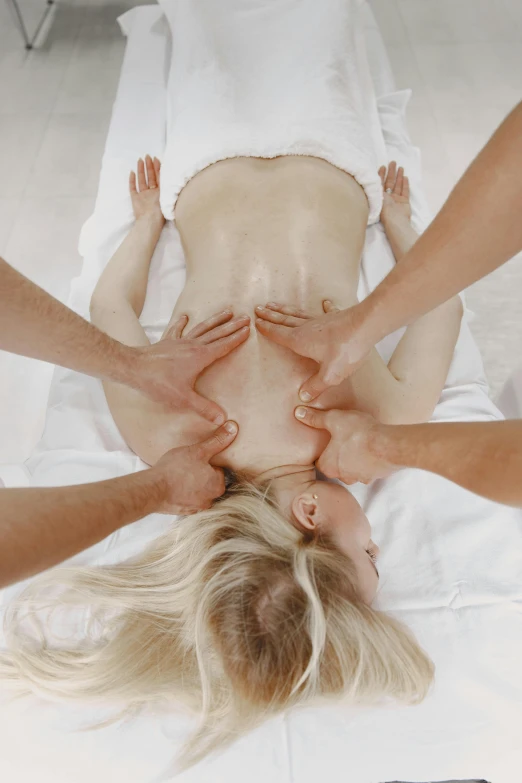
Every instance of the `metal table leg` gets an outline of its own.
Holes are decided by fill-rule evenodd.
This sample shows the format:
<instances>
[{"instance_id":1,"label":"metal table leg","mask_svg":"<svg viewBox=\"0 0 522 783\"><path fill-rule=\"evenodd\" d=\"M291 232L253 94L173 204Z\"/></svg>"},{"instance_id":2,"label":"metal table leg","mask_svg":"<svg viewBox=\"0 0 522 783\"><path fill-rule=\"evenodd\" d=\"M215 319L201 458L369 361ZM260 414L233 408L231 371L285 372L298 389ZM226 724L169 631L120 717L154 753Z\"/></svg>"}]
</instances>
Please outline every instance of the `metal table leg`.
<instances>
[{"instance_id":1,"label":"metal table leg","mask_svg":"<svg viewBox=\"0 0 522 783\"><path fill-rule=\"evenodd\" d=\"M45 10L39 23L31 39L30 37L29 37L22 13L19 5L18 0L9 0L13 8L18 24L21 33L27 50L32 50L35 42L44 24L51 9L54 4L55 0L47 0Z\"/></svg>"}]
</instances>

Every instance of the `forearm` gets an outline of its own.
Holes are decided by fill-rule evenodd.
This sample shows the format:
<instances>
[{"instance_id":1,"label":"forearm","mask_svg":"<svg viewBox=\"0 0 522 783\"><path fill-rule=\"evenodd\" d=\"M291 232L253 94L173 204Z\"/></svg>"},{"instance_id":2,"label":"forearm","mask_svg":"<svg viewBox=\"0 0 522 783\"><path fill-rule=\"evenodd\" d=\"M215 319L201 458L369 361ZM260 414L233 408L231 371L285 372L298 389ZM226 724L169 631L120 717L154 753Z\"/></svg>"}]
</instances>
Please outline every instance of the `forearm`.
<instances>
[{"instance_id":1,"label":"forearm","mask_svg":"<svg viewBox=\"0 0 522 783\"><path fill-rule=\"evenodd\" d=\"M372 456L395 467L409 467L422 469L439 475L477 494L503 504L522 507L522 421L474 423L435 423L405 426L377 426L369 440L369 448Z\"/></svg>"},{"instance_id":2,"label":"forearm","mask_svg":"<svg viewBox=\"0 0 522 783\"><path fill-rule=\"evenodd\" d=\"M397 263L402 262L408 252L419 239L419 235L415 230L407 217L399 216L386 219L382 218L382 223L389 243Z\"/></svg>"},{"instance_id":3,"label":"forearm","mask_svg":"<svg viewBox=\"0 0 522 783\"><path fill-rule=\"evenodd\" d=\"M92 298L91 308L102 307L112 307L115 302L122 301L128 302L138 317L141 313L145 299L151 260L165 221L160 212L159 216L145 217L136 220L131 230L108 263L100 277Z\"/></svg>"},{"instance_id":4,"label":"forearm","mask_svg":"<svg viewBox=\"0 0 522 783\"><path fill-rule=\"evenodd\" d=\"M11 267L0 258L0 349L49 362L104 379L126 382L134 373L135 355L133 350L110 338Z\"/></svg>"},{"instance_id":5,"label":"forearm","mask_svg":"<svg viewBox=\"0 0 522 783\"><path fill-rule=\"evenodd\" d=\"M431 225L414 245L405 258L362 304L368 332L375 341L433 309L471 284L497 268L522 248L522 222L520 218L520 205L522 201L522 104L520 104L504 122L464 175Z\"/></svg>"},{"instance_id":6,"label":"forearm","mask_svg":"<svg viewBox=\"0 0 522 783\"><path fill-rule=\"evenodd\" d=\"M404 422L426 421L430 418L444 386L453 355L460 328L463 310L460 298L455 297L424 315L409 325L391 357L388 368L400 386L400 398L403 402L402 407L407 416ZM418 236L407 218L399 218L385 222L385 229L397 262L401 264L408 251L417 242Z\"/></svg>"},{"instance_id":7,"label":"forearm","mask_svg":"<svg viewBox=\"0 0 522 783\"><path fill-rule=\"evenodd\" d=\"M154 470L146 470L135 474L107 481L60 488L6 489L0 490L0 587L18 581L55 565L102 540L116 530L157 510L165 499L167 489Z\"/></svg>"}]
</instances>

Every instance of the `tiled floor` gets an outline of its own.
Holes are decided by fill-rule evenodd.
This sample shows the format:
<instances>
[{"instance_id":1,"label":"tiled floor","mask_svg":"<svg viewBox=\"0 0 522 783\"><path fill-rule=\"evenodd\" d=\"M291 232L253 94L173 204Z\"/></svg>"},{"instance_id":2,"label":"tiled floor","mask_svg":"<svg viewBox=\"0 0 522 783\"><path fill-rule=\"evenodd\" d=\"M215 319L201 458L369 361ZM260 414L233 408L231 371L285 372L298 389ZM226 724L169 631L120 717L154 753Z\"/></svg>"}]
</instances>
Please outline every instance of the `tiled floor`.
<instances>
[{"instance_id":1,"label":"tiled floor","mask_svg":"<svg viewBox=\"0 0 522 783\"><path fill-rule=\"evenodd\" d=\"M93 206L101 157L125 43L114 20L120 13L138 3L133 0L59 0L43 46L27 55L15 28L8 0L0 0L0 254L60 298L66 297L70 281L78 272L81 264L76 249L79 230ZM462 172L512 106L522 98L522 0L371 0L386 42L399 85L415 88L408 119L413 138L423 151L426 189L433 209L437 210ZM494 394L499 390L512 369L521 361L522 339L522 263L513 262L470 290L469 303L477 315L473 328L482 351ZM41 383L28 385L19 369L28 367L27 361L3 355L0 359L0 433L7 434L16 418L18 431L17 453L0 451L0 462L25 458L34 444L34 428L43 418L42 402L49 376L42 367ZM35 24L45 0L20 0L30 25ZM13 416L13 399L18 409Z\"/></svg>"}]
</instances>

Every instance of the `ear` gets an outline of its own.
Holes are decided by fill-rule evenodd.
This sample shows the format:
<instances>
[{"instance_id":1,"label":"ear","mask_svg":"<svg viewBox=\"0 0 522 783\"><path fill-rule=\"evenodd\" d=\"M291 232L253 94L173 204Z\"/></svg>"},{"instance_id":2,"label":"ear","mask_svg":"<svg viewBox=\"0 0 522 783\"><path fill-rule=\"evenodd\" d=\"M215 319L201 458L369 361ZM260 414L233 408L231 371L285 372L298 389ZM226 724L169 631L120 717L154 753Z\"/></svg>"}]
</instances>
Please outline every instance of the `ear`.
<instances>
[{"instance_id":1,"label":"ear","mask_svg":"<svg viewBox=\"0 0 522 783\"><path fill-rule=\"evenodd\" d=\"M292 502L291 509L299 525L306 530L313 531L317 530L318 524L319 511L317 501L310 493L304 493L296 495Z\"/></svg>"}]
</instances>

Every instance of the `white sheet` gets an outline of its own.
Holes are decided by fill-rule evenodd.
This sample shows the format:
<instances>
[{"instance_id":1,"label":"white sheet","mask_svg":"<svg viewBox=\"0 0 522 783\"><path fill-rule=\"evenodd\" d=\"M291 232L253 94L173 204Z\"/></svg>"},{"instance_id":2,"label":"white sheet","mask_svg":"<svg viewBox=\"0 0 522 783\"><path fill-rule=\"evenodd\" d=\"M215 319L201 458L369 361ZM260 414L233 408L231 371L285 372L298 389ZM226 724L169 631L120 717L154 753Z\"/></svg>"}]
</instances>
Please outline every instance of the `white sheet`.
<instances>
[{"instance_id":1,"label":"white sheet","mask_svg":"<svg viewBox=\"0 0 522 783\"><path fill-rule=\"evenodd\" d=\"M353 489L367 511L382 551L379 605L409 623L438 666L436 684L430 697L419 707L358 710L334 708L301 710L272 720L220 756L197 767L179 779L185 781L241 783L315 783L320 780L360 783L486 778L495 783L513 783L522 764L520 729L522 714L522 621L521 616L522 548L522 513L485 502L436 477L416 471L404 471L383 483ZM0 717L0 780L89 783L93 780L138 783L150 782L167 766L186 728L181 718L141 718L126 726L85 733L70 732L90 719L93 713L23 702L3 708ZM133 219L125 189L129 169L145 151L162 156L165 126L165 79L169 58L168 38L158 7L130 11L121 21L130 38L106 148L95 213L83 229L80 248L85 260L82 274L73 285L70 304L86 315L90 292L104 264ZM58 368L54 378L44 436L28 465L34 485L64 484L108 478L139 468L139 461L123 443L107 410L100 383ZM380 37L368 9L366 35L389 155L407 164L412 177L417 223L430 219L421 194L418 152L411 147L401 116L407 95L393 93L393 82ZM500 415L486 395L480 356L464 324L446 387L435 415L438 419L492 419ZM149 334L156 336L170 312L184 275L178 237L172 226L166 228L155 255L144 317ZM111 562L132 555L171 520L155 515L122 531L75 559L79 562ZM363 296L391 267L392 259L379 225L368 230L360 292ZM380 349L388 356L398 336L390 337ZM19 590L6 591L6 600Z\"/></svg>"},{"instance_id":2,"label":"white sheet","mask_svg":"<svg viewBox=\"0 0 522 783\"><path fill-rule=\"evenodd\" d=\"M279 0L265 0L246 5L244 0L191 0L159 0L169 22L173 43L173 53L167 88L167 139L162 172L161 205L166 219L173 219L176 200L184 185L202 169L222 159L241 156L273 158L282 155L305 155L323 158L352 175L365 190L369 204L369 225L378 221L382 206L382 187L377 173L385 154L359 15L362 0L302 0L298 3L283 3Z\"/></svg>"}]
</instances>

